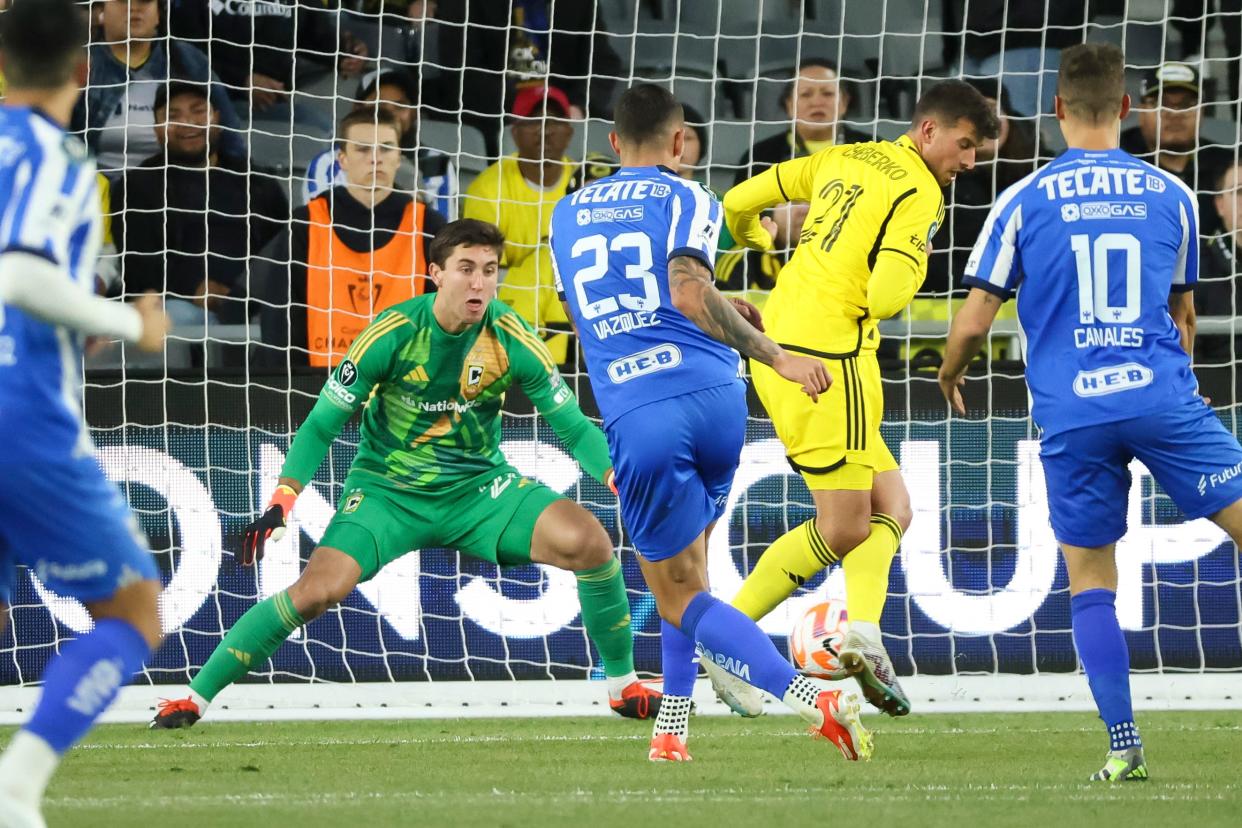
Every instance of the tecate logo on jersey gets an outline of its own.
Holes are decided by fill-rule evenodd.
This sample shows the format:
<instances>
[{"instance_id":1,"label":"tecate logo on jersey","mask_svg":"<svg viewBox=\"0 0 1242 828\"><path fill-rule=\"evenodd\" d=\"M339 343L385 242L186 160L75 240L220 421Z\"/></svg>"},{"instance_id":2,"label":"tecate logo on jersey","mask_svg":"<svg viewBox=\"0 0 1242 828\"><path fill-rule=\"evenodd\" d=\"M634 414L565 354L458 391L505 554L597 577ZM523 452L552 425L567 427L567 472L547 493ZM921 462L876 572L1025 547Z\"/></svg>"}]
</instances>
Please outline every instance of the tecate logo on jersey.
<instances>
[{"instance_id":1,"label":"tecate logo on jersey","mask_svg":"<svg viewBox=\"0 0 1242 828\"><path fill-rule=\"evenodd\" d=\"M1080 371L1074 381L1073 388L1076 395L1082 397L1101 396L1131 390L1149 385L1154 380L1154 372L1148 367L1133 363L1127 363L1119 366L1102 368L1091 371Z\"/></svg>"},{"instance_id":2,"label":"tecate logo on jersey","mask_svg":"<svg viewBox=\"0 0 1242 828\"><path fill-rule=\"evenodd\" d=\"M682 362L682 354L674 344L665 343L643 351L615 360L607 366L609 376L615 384L621 384L634 378L675 367Z\"/></svg>"}]
</instances>

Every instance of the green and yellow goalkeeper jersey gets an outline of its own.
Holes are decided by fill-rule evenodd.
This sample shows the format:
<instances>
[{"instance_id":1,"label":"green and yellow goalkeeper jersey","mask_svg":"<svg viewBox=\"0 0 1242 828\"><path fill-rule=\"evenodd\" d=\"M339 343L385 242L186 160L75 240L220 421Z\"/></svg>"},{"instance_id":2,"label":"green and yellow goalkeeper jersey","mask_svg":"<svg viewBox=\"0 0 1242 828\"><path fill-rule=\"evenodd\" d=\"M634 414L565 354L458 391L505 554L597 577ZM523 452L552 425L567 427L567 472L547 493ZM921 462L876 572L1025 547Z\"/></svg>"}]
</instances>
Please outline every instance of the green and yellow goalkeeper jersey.
<instances>
[{"instance_id":1,"label":"green and yellow goalkeeper jersey","mask_svg":"<svg viewBox=\"0 0 1242 828\"><path fill-rule=\"evenodd\" d=\"M501 437L501 410L506 390L516 381L586 471L600 481L611 466L604 435L582 412L544 345L527 323L506 305L493 299L482 321L457 334L447 333L433 316L434 293L400 303L381 313L355 340L345 358L332 373L293 442L280 476L307 483L346 422L361 406L360 446L350 472L379 476L395 488L425 491L446 490L507 464L499 448Z\"/></svg>"}]
</instances>

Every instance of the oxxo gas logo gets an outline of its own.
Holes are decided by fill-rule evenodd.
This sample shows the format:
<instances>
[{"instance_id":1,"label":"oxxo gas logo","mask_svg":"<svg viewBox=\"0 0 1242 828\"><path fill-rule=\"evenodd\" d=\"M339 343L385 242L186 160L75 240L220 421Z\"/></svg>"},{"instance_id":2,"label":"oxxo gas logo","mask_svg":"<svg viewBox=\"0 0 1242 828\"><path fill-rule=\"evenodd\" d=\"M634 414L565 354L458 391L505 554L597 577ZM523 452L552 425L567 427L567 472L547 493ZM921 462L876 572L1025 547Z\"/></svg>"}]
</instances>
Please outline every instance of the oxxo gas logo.
<instances>
[{"instance_id":1,"label":"oxxo gas logo","mask_svg":"<svg viewBox=\"0 0 1242 828\"><path fill-rule=\"evenodd\" d=\"M913 520L902 541L899 560L909 592L904 597L932 622L957 635L991 635L1026 623L1048 598L1058 568L1059 552L1049 524L1047 496L1036 441L1018 441L1014 458L1017 515L1012 567L1007 582L981 592L974 583L960 590L949 573L942 516L944 512L942 448L938 440L908 440L900 444L901 469L912 498ZM160 614L166 634L182 628L212 597L223 558L221 521L209 491L195 472L161 450L131 445L100 449L99 458L110 480L141 484L165 499L179 530L181 554L160 598ZM1146 525L1141 494L1149 473L1137 460L1130 465L1134 481L1126 504L1129 532L1118 542L1117 612L1123 628L1133 630L1144 626L1145 567L1184 564L1210 554L1229 538L1206 518L1170 525ZM514 598L504 594L486 578L464 578L453 595L464 617L497 636L520 639L548 637L574 622L580 611L574 573L539 565L545 582L534 598ZM289 587L301 571L299 534L317 543L337 509L313 484L302 493L282 539L269 542L259 569L259 591L264 598ZM421 551L414 550L383 568L375 578L357 587L392 631L410 641L421 637ZM558 492L568 492L583 476L578 464L560 448L537 440L507 440L500 448L522 477L536 479ZM727 525L751 488L768 478L794 479L778 439L760 439L746 445L722 516ZM758 623L768 633L783 637L809 607L829 597L844 597L843 574L838 567L816 591L792 597ZM717 531L712 536L707 565L714 595L730 602L745 578L729 545L729 532ZM32 572L35 590L56 618L78 633L90 629L90 619L80 602L51 593ZM285 457L276 445L259 446L253 496L258 503L274 488ZM1242 464L1205 476L1199 486L1205 490L1242 476Z\"/></svg>"}]
</instances>

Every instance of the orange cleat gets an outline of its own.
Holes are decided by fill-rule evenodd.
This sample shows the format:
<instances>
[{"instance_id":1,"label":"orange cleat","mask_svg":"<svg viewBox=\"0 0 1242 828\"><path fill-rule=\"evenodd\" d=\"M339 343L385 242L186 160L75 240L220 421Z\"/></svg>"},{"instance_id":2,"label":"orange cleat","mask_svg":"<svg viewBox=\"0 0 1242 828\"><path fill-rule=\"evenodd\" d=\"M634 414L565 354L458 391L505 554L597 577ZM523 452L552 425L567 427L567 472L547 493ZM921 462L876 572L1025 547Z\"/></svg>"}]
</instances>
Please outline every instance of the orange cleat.
<instances>
[{"instance_id":1,"label":"orange cleat","mask_svg":"<svg viewBox=\"0 0 1242 828\"><path fill-rule=\"evenodd\" d=\"M172 729L187 728L192 726L200 720L201 714L197 705L192 699L187 697L183 699L160 699L156 714L148 726L153 729Z\"/></svg>"},{"instance_id":2,"label":"orange cleat","mask_svg":"<svg viewBox=\"0 0 1242 828\"><path fill-rule=\"evenodd\" d=\"M872 735L862 724L859 717L859 704L856 696L844 694L838 690L820 692L815 704L823 714L823 723L820 727L811 729L809 733L818 738L824 738L834 743L848 761L867 760L871 758L874 748Z\"/></svg>"},{"instance_id":3,"label":"orange cleat","mask_svg":"<svg viewBox=\"0 0 1242 828\"><path fill-rule=\"evenodd\" d=\"M674 762L692 761L685 740L673 733L660 733L653 736L650 744L649 755L649 760L653 762L661 762L665 761Z\"/></svg>"},{"instance_id":4,"label":"orange cleat","mask_svg":"<svg viewBox=\"0 0 1242 828\"><path fill-rule=\"evenodd\" d=\"M611 709L620 716L635 719L654 719L658 714L663 694L642 680L633 682L624 688L620 699L614 699L610 698L609 703Z\"/></svg>"}]
</instances>

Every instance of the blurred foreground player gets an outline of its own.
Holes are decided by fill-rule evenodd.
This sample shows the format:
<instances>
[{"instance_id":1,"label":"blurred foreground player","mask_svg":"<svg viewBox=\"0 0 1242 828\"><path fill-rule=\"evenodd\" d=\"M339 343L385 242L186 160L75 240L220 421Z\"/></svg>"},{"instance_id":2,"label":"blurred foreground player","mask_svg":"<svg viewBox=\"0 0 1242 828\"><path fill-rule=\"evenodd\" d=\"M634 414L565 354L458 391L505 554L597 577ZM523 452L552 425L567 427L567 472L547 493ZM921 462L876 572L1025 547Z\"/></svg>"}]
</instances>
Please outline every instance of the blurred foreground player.
<instances>
[{"instance_id":1,"label":"blurred foreground player","mask_svg":"<svg viewBox=\"0 0 1242 828\"><path fill-rule=\"evenodd\" d=\"M714 287L713 267L720 224L720 205L708 189L678 176L685 126L682 106L662 87L642 83L627 90L618 102L612 143L621 160L621 170L562 199L554 209L550 242L557 286L580 338L614 462L623 521L639 554L640 565L661 616L664 696L648 755L654 761L691 759L686 747L696 644L710 669L772 693L809 722L813 732L833 741L848 760L869 757L870 737L859 721L857 700L820 687L794 671L755 622L708 592L706 558L710 533L722 515L744 441L748 406L735 348L766 365L816 399L832 381L821 362L789 353L762 334ZM758 312L743 303L741 308L758 324Z\"/></svg>"},{"instance_id":2,"label":"blurred foreground player","mask_svg":"<svg viewBox=\"0 0 1242 828\"><path fill-rule=\"evenodd\" d=\"M1238 543L1242 538L1242 448L1198 393L1191 365L1195 320L1192 294L1198 271L1198 228L1196 195L1175 176L1118 149L1119 122L1129 111L1122 52L1110 44L1085 44L1062 52L1055 106L1068 151L1006 190L996 201L970 257L964 282L971 290L953 322L940 377L941 389L957 413L966 413L960 390L969 361L977 354L1003 301L1017 294L1019 320L1026 335L1026 375L1033 402L1031 416L1039 428L1051 523L1069 573L1073 637L1100 715L1109 730L1110 746L1104 767L1090 777L1095 781L1147 780L1148 773L1131 703L1128 648L1114 608L1118 577L1114 545L1126 533L1131 460L1140 459L1189 520L1208 516Z\"/></svg>"},{"instance_id":3,"label":"blurred foreground player","mask_svg":"<svg viewBox=\"0 0 1242 828\"><path fill-rule=\"evenodd\" d=\"M154 562L118 488L104 477L83 420L79 379L85 337L95 335L124 338L149 351L160 351L168 323L155 297L145 297L131 307L94 296L95 270L102 234L95 165L82 144L64 132L86 74L87 21L72 0L21 0L0 16L0 67L7 82L7 102L0 110L0 395L0 625L6 624L17 564L28 566L53 593L82 600L95 623L91 631L64 646L42 672L43 689L33 714L0 756L0 826L41 826L40 805L45 787L64 753L89 729L162 639L156 607L161 583Z\"/></svg>"},{"instance_id":4,"label":"blurred foreground player","mask_svg":"<svg viewBox=\"0 0 1242 828\"><path fill-rule=\"evenodd\" d=\"M341 603L358 584L373 578L383 566L418 548L450 548L502 566L542 563L575 572L585 628L601 655L612 710L628 718L649 718L659 710L659 694L636 678L629 608L621 567L605 529L584 507L516 471L499 450L504 392L516 381L586 471L605 484L611 483L611 463L603 433L584 416L544 345L525 321L495 297L504 238L496 226L469 218L446 225L431 243L429 274L439 290L398 304L380 313L355 339L344 360L334 370L291 445L276 490L264 514L246 528L242 564L251 565L262 558L267 537L280 538L297 496L308 483L346 422L361 408L361 441L336 513L295 584L255 605L237 621L190 684L190 697L161 703L151 727L189 727L198 721L217 694L268 659L293 631Z\"/></svg>"}]
</instances>

